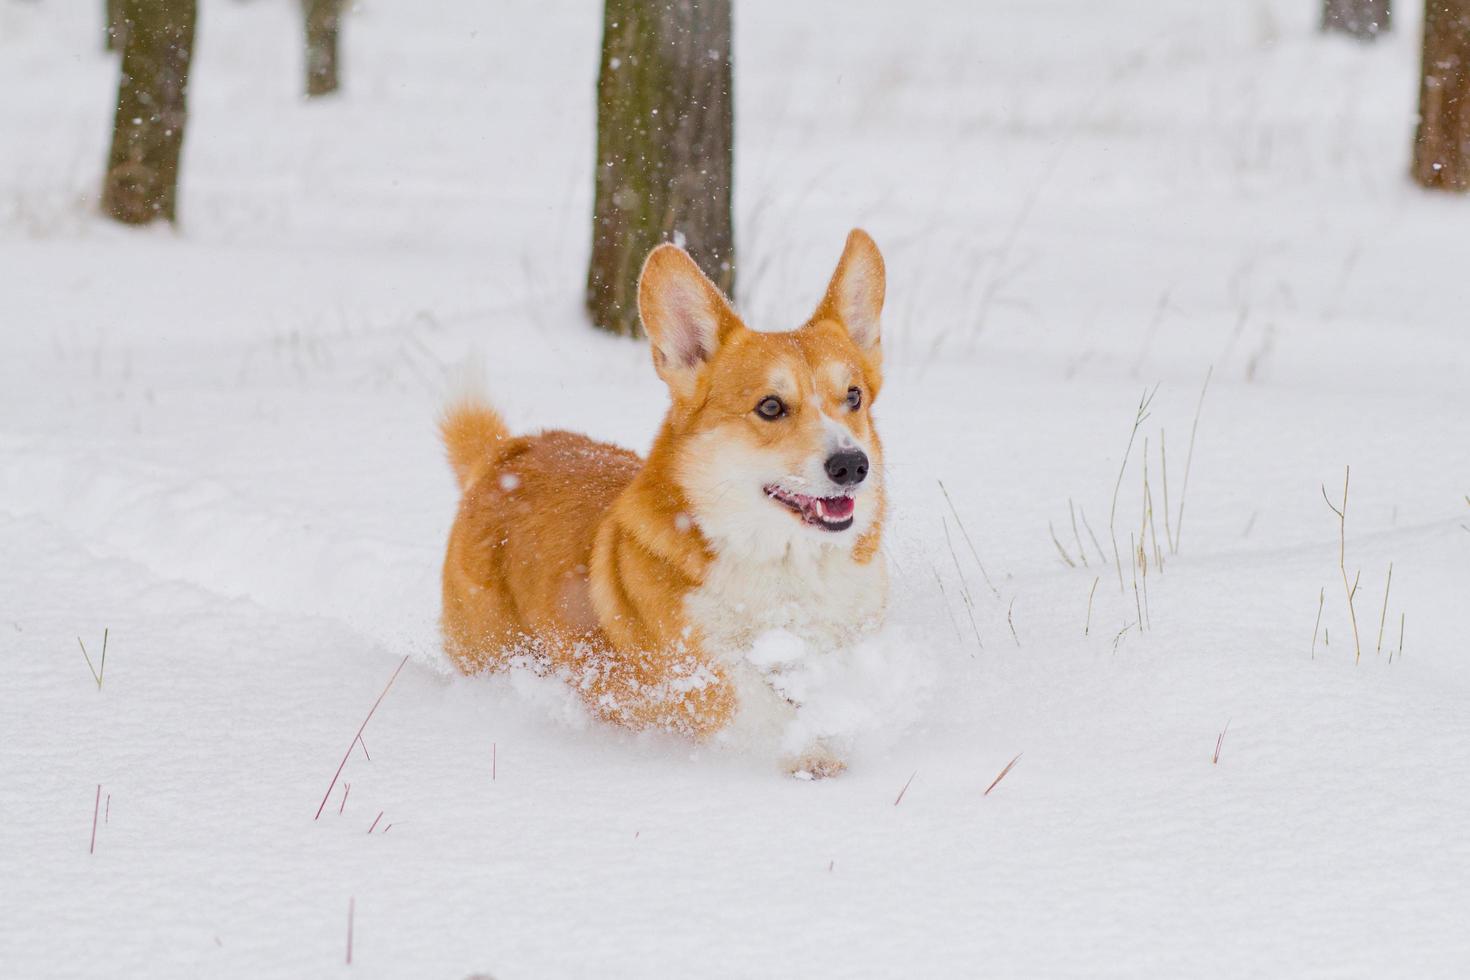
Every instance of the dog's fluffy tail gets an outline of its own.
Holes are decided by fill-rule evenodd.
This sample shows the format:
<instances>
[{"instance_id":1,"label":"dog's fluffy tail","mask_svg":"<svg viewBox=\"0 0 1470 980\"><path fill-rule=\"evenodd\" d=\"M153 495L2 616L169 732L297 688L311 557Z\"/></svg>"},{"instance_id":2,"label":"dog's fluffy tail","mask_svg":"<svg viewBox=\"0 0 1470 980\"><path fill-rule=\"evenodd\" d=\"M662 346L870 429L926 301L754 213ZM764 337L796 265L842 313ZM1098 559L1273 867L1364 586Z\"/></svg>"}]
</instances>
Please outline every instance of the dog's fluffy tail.
<instances>
[{"instance_id":1,"label":"dog's fluffy tail","mask_svg":"<svg viewBox=\"0 0 1470 980\"><path fill-rule=\"evenodd\" d=\"M462 491L495 462L510 434L506 424L481 393L483 385L478 373L472 374L467 370L462 372L440 421L439 426L450 464Z\"/></svg>"}]
</instances>

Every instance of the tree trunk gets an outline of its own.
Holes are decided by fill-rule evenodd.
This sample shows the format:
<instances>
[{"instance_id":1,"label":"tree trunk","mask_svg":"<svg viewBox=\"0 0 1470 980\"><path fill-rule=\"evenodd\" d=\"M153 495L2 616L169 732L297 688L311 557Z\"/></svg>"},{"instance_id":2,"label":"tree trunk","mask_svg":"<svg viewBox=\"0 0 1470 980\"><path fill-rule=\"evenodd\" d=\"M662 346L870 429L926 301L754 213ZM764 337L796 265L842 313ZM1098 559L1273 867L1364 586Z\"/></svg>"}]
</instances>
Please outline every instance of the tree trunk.
<instances>
[{"instance_id":1,"label":"tree trunk","mask_svg":"<svg viewBox=\"0 0 1470 980\"><path fill-rule=\"evenodd\" d=\"M682 245L727 296L733 290L735 267L732 222L732 164L733 106L731 44L731 0L606 0L602 56L598 87L598 128L592 251L586 290L586 305L594 325L619 335L642 336L636 301L637 278L646 255L658 243L671 240Z\"/></svg>"},{"instance_id":2,"label":"tree trunk","mask_svg":"<svg viewBox=\"0 0 1470 980\"><path fill-rule=\"evenodd\" d=\"M196 0L123 0L125 39L112 144L102 192L103 210L118 221L141 225L159 218L175 221L179 158L184 136L188 82L196 14Z\"/></svg>"},{"instance_id":3,"label":"tree trunk","mask_svg":"<svg viewBox=\"0 0 1470 980\"><path fill-rule=\"evenodd\" d=\"M306 40L306 90L309 98L335 92L339 86L339 67L338 42L342 0L303 0Z\"/></svg>"},{"instance_id":4,"label":"tree trunk","mask_svg":"<svg viewBox=\"0 0 1470 980\"><path fill-rule=\"evenodd\" d=\"M1379 34L1388 32L1391 25L1391 0L1323 0L1322 31L1344 33L1364 41L1374 40Z\"/></svg>"},{"instance_id":5,"label":"tree trunk","mask_svg":"<svg viewBox=\"0 0 1470 980\"><path fill-rule=\"evenodd\" d=\"M105 0L105 17L104 46L106 51L115 51L125 47L126 39L125 20L123 14L123 0Z\"/></svg>"},{"instance_id":6,"label":"tree trunk","mask_svg":"<svg viewBox=\"0 0 1470 980\"><path fill-rule=\"evenodd\" d=\"M1427 0L1425 18L1419 117L1413 164L1413 178L1427 188L1463 192L1470 189L1470 0Z\"/></svg>"}]
</instances>

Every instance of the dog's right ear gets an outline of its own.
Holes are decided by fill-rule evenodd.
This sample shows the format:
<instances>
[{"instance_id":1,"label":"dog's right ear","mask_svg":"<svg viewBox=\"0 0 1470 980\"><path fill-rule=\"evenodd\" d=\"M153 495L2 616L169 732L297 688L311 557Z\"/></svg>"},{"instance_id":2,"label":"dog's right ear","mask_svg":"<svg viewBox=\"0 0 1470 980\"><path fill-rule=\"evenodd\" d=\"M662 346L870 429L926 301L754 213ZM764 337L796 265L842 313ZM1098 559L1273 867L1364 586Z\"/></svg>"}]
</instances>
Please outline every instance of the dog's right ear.
<instances>
[{"instance_id":1,"label":"dog's right ear","mask_svg":"<svg viewBox=\"0 0 1470 980\"><path fill-rule=\"evenodd\" d=\"M740 323L728 301L683 249L665 242L650 252L640 275L638 297L640 317L651 342L654 364L659 375L676 395L687 396L693 392L699 369L712 358L722 341Z\"/></svg>"}]
</instances>

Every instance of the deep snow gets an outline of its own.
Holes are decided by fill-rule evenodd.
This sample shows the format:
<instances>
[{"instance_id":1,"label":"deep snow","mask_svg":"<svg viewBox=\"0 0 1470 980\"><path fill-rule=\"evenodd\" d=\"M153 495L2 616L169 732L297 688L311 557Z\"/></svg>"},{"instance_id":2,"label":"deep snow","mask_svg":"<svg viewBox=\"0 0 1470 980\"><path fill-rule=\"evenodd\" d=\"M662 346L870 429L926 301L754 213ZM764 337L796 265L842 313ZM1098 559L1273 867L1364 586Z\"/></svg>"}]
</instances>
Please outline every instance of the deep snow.
<instances>
[{"instance_id":1,"label":"deep snow","mask_svg":"<svg viewBox=\"0 0 1470 980\"><path fill-rule=\"evenodd\" d=\"M821 682L836 723L858 734L847 775L815 785L782 778L769 757L611 731L586 722L557 686L528 677L452 677L436 644L437 573L455 496L431 424L450 374L466 358L483 361L493 396L516 427L565 426L645 449L665 398L642 347L592 335L581 321L599 10L595 3L362 4L345 27L345 93L313 105L299 101L294 2L203 3L178 231L117 229L94 215L116 71L91 4L0 1L0 549L0 897L0 971L8 975L324 976L343 965L351 899L354 972L383 976L1456 975L1470 956L1469 500L1466 202L1418 193L1405 179L1416 92L1417 10L1373 48L1318 37L1311 2L742 3L737 5L738 303L755 327L794 326L816 300L849 226L867 226L888 257L887 384L878 405L895 507L887 542L894 584L890 625ZM1120 545L1140 526L1143 440L1162 533L1159 428L1166 430L1174 520L1200 385L1211 366L1177 554L1149 573L1147 618L1081 529L1088 567L1063 565L1048 526L1077 560L1068 501L1080 506L1109 553L1108 510L1139 396L1159 385L1118 495ZM1364 652L1355 666L1332 513L1351 464L1346 550ZM353 753L319 821L311 819L359 725L404 655L408 661ZM942 479L996 590L987 586L939 490ZM97 656L104 628L110 644L100 692L76 644ZM1394 573L1382 653L1375 651L1388 563ZM97 786L109 802L89 854Z\"/></svg>"}]
</instances>

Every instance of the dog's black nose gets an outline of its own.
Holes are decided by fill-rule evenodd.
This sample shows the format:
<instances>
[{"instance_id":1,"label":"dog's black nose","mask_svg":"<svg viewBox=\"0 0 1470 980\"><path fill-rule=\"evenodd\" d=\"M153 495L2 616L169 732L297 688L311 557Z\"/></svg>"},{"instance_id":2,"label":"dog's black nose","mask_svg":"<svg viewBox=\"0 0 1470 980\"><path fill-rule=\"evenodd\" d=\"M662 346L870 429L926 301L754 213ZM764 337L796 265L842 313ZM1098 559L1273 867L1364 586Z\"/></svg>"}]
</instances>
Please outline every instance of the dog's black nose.
<instances>
[{"instance_id":1,"label":"dog's black nose","mask_svg":"<svg viewBox=\"0 0 1470 980\"><path fill-rule=\"evenodd\" d=\"M830 456L825 463L825 469L832 482L841 485L855 485L860 483L867 477L869 466L868 456L860 450L844 450Z\"/></svg>"}]
</instances>

